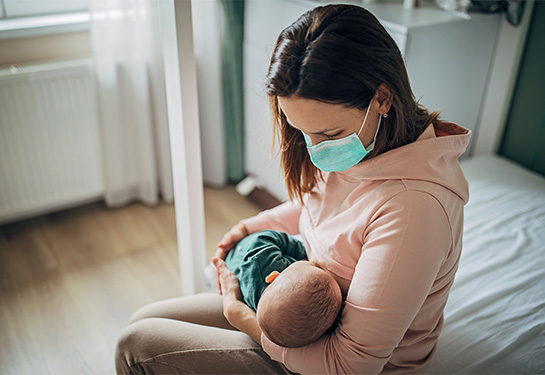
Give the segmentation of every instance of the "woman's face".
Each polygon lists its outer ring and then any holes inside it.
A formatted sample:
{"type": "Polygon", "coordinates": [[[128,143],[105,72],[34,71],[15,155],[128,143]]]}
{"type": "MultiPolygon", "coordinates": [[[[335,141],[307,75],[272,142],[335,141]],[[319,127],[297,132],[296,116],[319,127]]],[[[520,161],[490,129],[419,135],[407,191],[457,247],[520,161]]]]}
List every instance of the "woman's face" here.
{"type": "MultiPolygon", "coordinates": [[[[288,97],[278,97],[278,102],[290,125],[308,135],[313,146],[325,140],[342,138],[358,132],[365,117],[365,110],[361,110],[354,108],[348,108],[339,104],[331,104],[313,100],[292,96],[288,97]]],[[[373,100],[368,117],[359,137],[366,148],[373,140],[378,123],[379,115],[378,109],[379,105],[373,100]]]]}

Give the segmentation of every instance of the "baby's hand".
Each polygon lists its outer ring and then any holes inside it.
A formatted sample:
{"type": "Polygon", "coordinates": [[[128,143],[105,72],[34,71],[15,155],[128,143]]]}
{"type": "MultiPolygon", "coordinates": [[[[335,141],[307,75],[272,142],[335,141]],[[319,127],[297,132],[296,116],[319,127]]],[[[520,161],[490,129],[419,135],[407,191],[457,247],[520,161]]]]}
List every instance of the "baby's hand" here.
{"type": "Polygon", "coordinates": [[[217,245],[217,249],[214,256],[219,258],[223,260],[226,258],[228,252],[241,240],[248,235],[247,228],[241,222],[233,227],[230,231],[225,234],[221,240],[217,245]]]}

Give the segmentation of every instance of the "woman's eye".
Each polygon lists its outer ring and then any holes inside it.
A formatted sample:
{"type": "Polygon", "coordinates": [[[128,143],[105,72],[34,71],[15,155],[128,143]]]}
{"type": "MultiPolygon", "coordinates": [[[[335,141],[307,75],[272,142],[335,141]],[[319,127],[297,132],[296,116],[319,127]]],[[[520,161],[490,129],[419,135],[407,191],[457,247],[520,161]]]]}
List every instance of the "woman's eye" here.
{"type": "Polygon", "coordinates": [[[340,135],[341,133],[342,132],[337,132],[339,133],[331,134],[332,135],[325,134],[326,137],[332,139],[330,138],[334,138],[340,135]]]}

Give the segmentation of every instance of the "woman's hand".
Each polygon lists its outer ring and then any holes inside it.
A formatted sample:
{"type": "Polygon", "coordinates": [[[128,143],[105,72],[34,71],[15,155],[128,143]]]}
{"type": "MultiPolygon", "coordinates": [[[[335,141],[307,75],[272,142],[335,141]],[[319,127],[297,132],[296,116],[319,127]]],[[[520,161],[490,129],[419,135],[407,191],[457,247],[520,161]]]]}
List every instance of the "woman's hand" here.
{"type": "MultiPolygon", "coordinates": [[[[248,235],[248,231],[244,224],[238,223],[229,230],[223,237],[217,245],[217,249],[214,257],[224,261],[229,251],[242,239],[248,235]]],[[[219,277],[218,270],[216,267],[216,274],[218,286],[221,293],[221,283],[219,277]]]]}
{"type": "Polygon", "coordinates": [[[232,227],[229,232],[226,233],[217,245],[217,249],[214,256],[223,260],[226,258],[227,254],[238,242],[249,234],[244,224],[240,223],[232,227]]]}
{"type": "Polygon", "coordinates": [[[230,324],[234,327],[250,336],[256,343],[261,343],[261,330],[257,323],[256,313],[244,303],[240,288],[240,284],[238,279],[234,273],[230,271],[224,261],[218,257],[214,257],[212,261],[217,270],[221,293],[223,297],[223,311],[224,315],[230,324]]]}

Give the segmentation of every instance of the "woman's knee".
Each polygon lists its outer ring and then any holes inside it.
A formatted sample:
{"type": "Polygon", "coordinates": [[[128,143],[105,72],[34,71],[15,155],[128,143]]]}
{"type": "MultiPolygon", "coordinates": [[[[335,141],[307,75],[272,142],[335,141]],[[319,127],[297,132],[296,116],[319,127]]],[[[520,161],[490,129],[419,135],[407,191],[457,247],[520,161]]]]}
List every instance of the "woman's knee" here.
{"type": "Polygon", "coordinates": [[[142,347],[147,341],[145,337],[145,330],[141,330],[142,323],[135,322],[137,323],[130,325],[124,329],[118,339],[115,355],[115,365],[117,374],[131,374],[131,366],[138,362],[137,356],[142,347]]]}
{"type": "Polygon", "coordinates": [[[184,312],[187,308],[187,306],[191,306],[190,302],[185,304],[184,300],[188,297],[180,297],[176,298],[172,298],[158,301],[145,305],[141,307],[133,313],[129,320],[129,325],[144,319],[153,318],[164,318],[178,320],[184,320],[184,312]]]}
{"type": "Polygon", "coordinates": [[[156,307],[157,303],[153,303],[146,305],[142,306],[135,311],[129,319],[129,325],[131,325],[136,322],[144,319],[158,317],[157,315],[157,311],[156,307]]]}
{"type": "Polygon", "coordinates": [[[213,293],[203,293],[200,294],[163,300],[146,305],[137,310],[129,320],[129,324],[145,319],[152,318],[162,318],[176,320],[228,329],[234,329],[227,321],[223,315],[222,300],[221,294],[213,293]]]}
{"type": "Polygon", "coordinates": [[[129,374],[146,373],[139,370],[143,369],[142,365],[148,361],[152,360],[157,356],[169,351],[172,345],[176,340],[164,333],[172,330],[168,327],[170,322],[168,320],[157,318],[149,318],[136,321],[125,328],[119,336],[116,348],[115,358],[115,362],[117,374],[129,374]]]}
{"type": "Polygon", "coordinates": [[[118,374],[175,373],[221,373],[225,374],[288,373],[281,364],[272,361],[256,342],[241,332],[177,321],[171,319],[150,318],[136,321],[125,329],[120,336],[116,350],[116,370],[118,374]]]}

